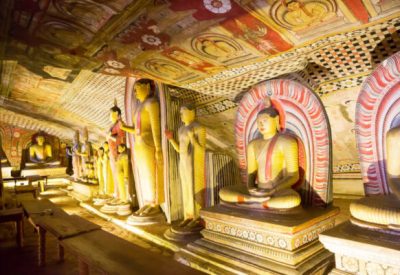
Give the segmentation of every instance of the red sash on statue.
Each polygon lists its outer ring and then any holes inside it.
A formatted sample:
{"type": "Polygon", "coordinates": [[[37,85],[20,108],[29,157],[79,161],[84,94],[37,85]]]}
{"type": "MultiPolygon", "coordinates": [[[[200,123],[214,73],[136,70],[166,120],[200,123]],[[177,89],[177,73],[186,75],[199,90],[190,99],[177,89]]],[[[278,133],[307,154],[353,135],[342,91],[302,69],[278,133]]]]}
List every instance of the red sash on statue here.
{"type": "Polygon", "coordinates": [[[270,144],[268,146],[266,158],[265,169],[265,178],[268,180],[272,179],[271,178],[272,168],[272,164],[271,157],[272,159],[273,150],[275,146],[279,135],[277,133],[272,139],[270,142],[270,144]]]}

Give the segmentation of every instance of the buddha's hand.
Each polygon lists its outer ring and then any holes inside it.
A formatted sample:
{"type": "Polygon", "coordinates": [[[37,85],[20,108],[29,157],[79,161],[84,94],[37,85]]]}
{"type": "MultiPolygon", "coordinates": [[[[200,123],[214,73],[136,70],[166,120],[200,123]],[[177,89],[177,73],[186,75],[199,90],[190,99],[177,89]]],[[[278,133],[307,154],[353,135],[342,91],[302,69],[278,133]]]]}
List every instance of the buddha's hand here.
{"type": "Polygon", "coordinates": [[[273,192],[274,194],[276,190],[274,188],[270,189],[256,188],[251,188],[247,191],[249,191],[250,195],[257,197],[269,197],[273,195],[273,192]]]}
{"type": "Polygon", "coordinates": [[[169,140],[173,139],[173,132],[167,129],[164,131],[164,133],[166,138],[169,140]]]}
{"type": "Polygon", "coordinates": [[[191,129],[188,133],[188,136],[191,142],[193,143],[194,139],[194,133],[191,129]]]}

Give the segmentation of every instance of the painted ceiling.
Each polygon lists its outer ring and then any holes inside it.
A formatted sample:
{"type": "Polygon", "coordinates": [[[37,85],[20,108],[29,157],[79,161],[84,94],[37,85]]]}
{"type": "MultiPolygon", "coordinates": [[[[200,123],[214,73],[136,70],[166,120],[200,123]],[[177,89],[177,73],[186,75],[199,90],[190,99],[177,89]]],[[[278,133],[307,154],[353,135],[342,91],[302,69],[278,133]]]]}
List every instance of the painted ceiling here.
{"type": "MultiPolygon", "coordinates": [[[[20,116],[32,122],[25,125],[39,125],[46,130],[71,136],[72,130],[87,126],[96,140],[108,126],[108,109],[112,106],[114,98],[122,105],[126,76],[148,77],[173,86],[169,88],[173,96],[196,102],[198,113],[214,132],[215,141],[226,140],[226,150],[233,150],[233,138],[230,134],[237,102],[250,87],[264,80],[280,77],[294,79],[312,88],[322,99],[330,116],[340,115],[346,122],[346,113],[351,111],[351,105],[363,80],[379,62],[400,49],[400,0],[155,0],[1,0],[0,5],[0,44],[1,94],[0,120],[21,124],[20,116]],[[212,115],[214,125],[209,123],[212,115]]],[[[354,157],[351,152],[335,162],[349,164],[354,157]]],[[[337,131],[337,135],[350,130],[351,112],[345,128],[337,131]]]]}

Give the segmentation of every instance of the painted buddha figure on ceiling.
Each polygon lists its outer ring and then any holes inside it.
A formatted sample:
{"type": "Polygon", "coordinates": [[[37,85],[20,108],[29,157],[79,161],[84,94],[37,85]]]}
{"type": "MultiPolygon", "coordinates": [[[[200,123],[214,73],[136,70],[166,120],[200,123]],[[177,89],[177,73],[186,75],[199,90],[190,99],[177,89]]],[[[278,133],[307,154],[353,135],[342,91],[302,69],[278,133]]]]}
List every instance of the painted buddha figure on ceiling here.
{"type": "Polygon", "coordinates": [[[351,221],[356,224],[365,227],[377,229],[387,229],[400,231],[400,165],[399,161],[400,151],[400,125],[389,130],[386,135],[386,175],[389,186],[391,190],[392,194],[366,197],[360,200],[353,202],[350,206],[350,210],[352,217],[351,221]]]}
{"type": "Polygon", "coordinates": [[[35,139],[35,143],[30,146],[29,149],[29,162],[26,163],[27,166],[50,165],[59,165],[61,161],[54,160],[52,146],[49,144],[45,142],[45,135],[41,132],[39,132],[36,137],[35,139]]]}
{"type": "Polygon", "coordinates": [[[257,116],[257,127],[262,137],[251,141],[247,147],[247,186],[242,185],[230,186],[223,188],[219,194],[221,200],[225,203],[254,208],[284,210],[295,208],[301,204],[301,197],[292,187],[299,179],[299,151],[297,141],[293,136],[279,132],[279,112],[275,109],[271,103],[267,101],[266,108],[260,111],[257,116]]]}

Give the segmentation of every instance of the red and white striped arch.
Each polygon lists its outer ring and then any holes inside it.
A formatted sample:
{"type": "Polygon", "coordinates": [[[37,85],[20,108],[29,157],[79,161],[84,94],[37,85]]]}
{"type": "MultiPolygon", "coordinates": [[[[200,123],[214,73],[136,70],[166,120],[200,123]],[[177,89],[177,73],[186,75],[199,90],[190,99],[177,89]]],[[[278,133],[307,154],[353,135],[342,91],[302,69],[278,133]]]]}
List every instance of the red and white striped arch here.
{"type": "Polygon", "coordinates": [[[242,181],[246,182],[246,145],[259,134],[257,129],[256,120],[257,113],[264,107],[264,100],[267,96],[271,98],[273,105],[277,107],[281,118],[281,127],[282,131],[294,134],[303,143],[305,159],[303,165],[305,182],[302,187],[302,198],[305,205],[322,206],[329,204],[332,200],[331,165],[331,138],[328,118],[326,114],[323,106],[316,94],[306,87],[294,81],[283,79],[265,81],[257,85],[244,95],[239,105],[236,119],[235,130],[236,144],[242,176],[242,181]]]}
{"type": "Polygon", "coordinates": [[[381,63],[363,83],[357,102],[356,111],[356,137],[360,160],[365,192],[368,195],[389,194],[390,192],[385,173],[386,169],[385,164],[386,133],[392,128],[399,125],[400,103],[400,51],[393,55],[381,63]]]}

